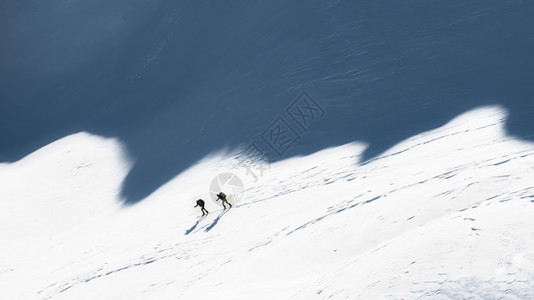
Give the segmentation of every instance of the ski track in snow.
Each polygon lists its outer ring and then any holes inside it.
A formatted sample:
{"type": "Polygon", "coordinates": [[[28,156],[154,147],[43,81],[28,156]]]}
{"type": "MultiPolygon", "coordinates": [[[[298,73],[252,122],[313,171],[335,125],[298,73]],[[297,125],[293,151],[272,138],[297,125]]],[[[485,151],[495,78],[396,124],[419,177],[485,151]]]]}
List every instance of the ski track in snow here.
{"type": "MultiPolygon", "coordinates": [[[[534,146],[504,135],[502,128],[506,113],[496,108],[482,108],[459,117],[443,127],[414,136],[370,161],[359,163],[357,154],[364,146],[352,144],[325,150],[307,157],[295,158],[273,164],[257,184],[242,174],[243,170],[231,169],[246,181],[245,199],[228,210],[214,209],[215,203],[207,202],[209,216],[196,219],[200,211],[192,208],[195,191],[180,192],[185,185],[191,190],[207,188],[206,178],[219,172],[220,158],[199,165],[179,176],[138,205],[128,208],[116,208],[116,199],[107,204],[117,193],[94,205],[106,211],[84,219],[84,211],[92,203],[72,204],[56,215],[58,228],[44,223],[42,231],[29,231],[24,242],[45,255],[41,258],[26,250],[19,252],[10,248],[11,260],[4,255],[0,265],[0,283],[11,287],[5,299],[59,299],[111,297],[146,298],[298,299],[329,298],[515,299],[534,299],[534,240],[532,214],[534,210],[534,189],[532,185],[534,146]],[[60,217],[81,210],[78,219],[68,223],[60,217]]],[[[93,172],[79,180],[85,181],[106,164],[96,161],[60,162],[62,168],[93,172]]],[[[14,186],[12,194],[0,195],[9,200],[0,211],[24,211],[32,201],[18,201],[19,190],[14,186]]],[[[26,159],[12,165],[0,165],[0,179],[8,178],[8,172],[31,172],[32,163],[26,159]]],[[[17,237],[0,230],[1,243],[6,244],[17,237]]],[[[33,159],[46,160],[56,152],[32,153],[33,159]]],[[[60,181],[75,185],[72,193],[79,194],[79,182],[69,182],[60,175],[60,181]]],[[[53,204],[57,197],[43,195],[36,198],[53,204]]],[[[102,195],[109,194],[113,187],[105,187],[102,195]]],[[[66,191],[59,199],[70,199],[66,191]]],[[[59,141],[58,150],[66,146],[59,141]]]]}

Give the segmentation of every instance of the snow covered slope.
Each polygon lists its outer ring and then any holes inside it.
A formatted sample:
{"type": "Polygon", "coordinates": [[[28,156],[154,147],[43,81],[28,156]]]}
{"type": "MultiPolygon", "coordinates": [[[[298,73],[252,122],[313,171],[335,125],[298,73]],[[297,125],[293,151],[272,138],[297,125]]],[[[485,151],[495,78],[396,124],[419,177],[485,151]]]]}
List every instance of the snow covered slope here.
{"type": "Polygon", "coordinates": [[[286,152],[284,157],[303,156],[356,141],[365,142],[364,161],[373,158],[409,137],[442,126],[454,118],[476,107],[496,105],[508,110],[506,131],[527,141],[534,141],[534,17],[534,1],[514,0],[379,1],[369,0],[305,0],[233,1],[117,0],[68,1],[62,0],[32,1],[3,0],[0,7],[0,162],[12,163],[54,141],[79,132],[119,139],[134,161],[121,188],[122,198],[131,205],[139,202],[216,149],[247,144],[264,130],[281,114],[285,115],[305,91],[327,112],[305,130],[307,137],[286,152]]]}
{"type": "Polygon", "coordinates": [[[132,165],[119,141],[81,133],[63,138],[12,164],[0,164],[0,288],[3,299],[333,299],[415,298],[534,299],[534,271],[534,144],[523,142],[503,133],[506,111],[498,107],[483,107],[461,115],[444,126],[409,138],[375,159],[362,163],[360,158],[367,145],[354,143],[274,163],[257,182],[242,169],[233,167],[233,156],[226,154],[213,154],[173,179],[143,201],[133,206],[120,206],[120,184],[132,165]],[[207,201],[208,218],[198,220],[199,208],[192,208],[197,197],[208,198],[210,180],[222,172],[233,172],[245,182],[244,198],[230,211],[222,211],[216,202],[207,201]]]}

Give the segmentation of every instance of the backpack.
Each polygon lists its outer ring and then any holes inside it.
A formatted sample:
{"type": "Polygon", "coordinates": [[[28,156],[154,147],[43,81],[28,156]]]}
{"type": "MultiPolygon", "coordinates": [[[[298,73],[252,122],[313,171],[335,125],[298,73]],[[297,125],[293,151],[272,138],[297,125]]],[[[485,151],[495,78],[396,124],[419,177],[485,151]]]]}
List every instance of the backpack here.
{"type": "Polygon", "coordinates": [[[226,199],[226,195],[222,192],[220,192],[217,196],[221,199],[226,199]]]}
{"type": "Polygon", "coordinates": [[[202,206],[204,206],[205,202],[201,199],[200,199],[198,200],[197,201],[197,205],[202,206]]]}

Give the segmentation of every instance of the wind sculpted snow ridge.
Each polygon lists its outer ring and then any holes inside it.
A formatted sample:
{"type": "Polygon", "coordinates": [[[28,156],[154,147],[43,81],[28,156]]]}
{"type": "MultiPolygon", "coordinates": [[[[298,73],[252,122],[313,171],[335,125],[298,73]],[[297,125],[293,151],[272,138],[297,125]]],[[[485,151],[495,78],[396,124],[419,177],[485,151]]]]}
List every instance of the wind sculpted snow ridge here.
{"type": "Polygon", "coordinates": [[[13,164],[0,165],[0,180],[9,187],[1,189],[0,225],[0,243],[4,245],[0,259],[0,284],[3,288],[3,299],[71,299],[92,298],[168,299],[439,299],[532,299],[534,282],[534,190],[532,186],[534,145],[505,135],[503,128],[507,113],[499,107],[483,107],[460,116],[442,127],[411,137],[371,161],[359,161],[366,145],[357,143],[326,149],[308,156],[293,158],[273,163],[256,182],[244,169],[233,167],[231,155],[215,155],[207,158],[175,178],[136,206],[120,206],[120,182],[130,166],[118,142],[81,133],[62,139],[13,164]],[[233,172],[243,180],[245,194],[232,209],[224,211],[208,197],[210,180],[222,172],[233,172]],[[193,207],[199,196],[207,200],[208,217],[199,220],[200,210],[193,207]]]}

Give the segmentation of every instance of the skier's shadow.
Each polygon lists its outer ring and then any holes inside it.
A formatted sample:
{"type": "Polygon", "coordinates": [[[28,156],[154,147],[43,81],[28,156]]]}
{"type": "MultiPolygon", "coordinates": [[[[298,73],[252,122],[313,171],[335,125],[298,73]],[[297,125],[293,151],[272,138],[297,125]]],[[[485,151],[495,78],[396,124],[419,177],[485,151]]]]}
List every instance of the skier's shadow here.
{"type": "Polygon", "coordinates": [[[205,232],[209,232],[213,227],[215,227],[224,214],[225,214],[230,210],[228,209],[224,210],[223,210],[212,223],[212,224],[208,226],[205,230],[205,232]]]}
{"type": "Polygon", "coordinates": [[[206,216],[203,216],[196,221],[196,222],[190,229],[186,230],[185,234],[183,235],[189,235],[198,225],[206,216]]]}

